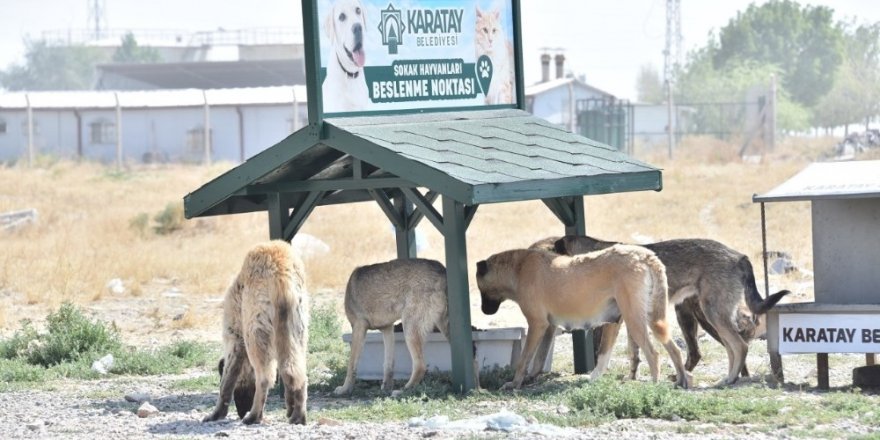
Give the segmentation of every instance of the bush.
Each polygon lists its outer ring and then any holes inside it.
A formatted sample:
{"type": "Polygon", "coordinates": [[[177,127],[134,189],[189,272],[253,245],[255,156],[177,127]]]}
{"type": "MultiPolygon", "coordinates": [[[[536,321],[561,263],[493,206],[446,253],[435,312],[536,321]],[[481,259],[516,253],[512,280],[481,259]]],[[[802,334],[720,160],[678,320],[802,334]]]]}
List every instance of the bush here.
{"type": "Polygon", "coordinates": [[[160,235],[167,235],[179,230],[182,228],[185,221],[183,202],[172,202],[167,204],[164,210],[155,215],[153,219],[158,225],[154,227],[154,231],[160,235]]]}
{"type": "Polygon", "coordinates": [[[21,321],[22,325],[22,329],[18,331],[9,339],[4,341],[0,341],[0,359],[12,360],[17,358],[26,356],[28,347],[32,347],[36,344],[39,336],[35,328],[34,329],[30,320],[25,319],[21,321]]]}
{"type": "Polygon", "coordinates": [[[340,319],[335,310],[332,306],[315,306],[311,311],[311,315],[309,327],[309,356],[307,362],[310,386],[314,386],[318,389],[332,389],[342,384],[346,372],[348,355],[347,345],[342,341],[342,328],[340,319]]]}
{"type": "Polygon", "coordinates": [[[38,333],[29,320],[22,321],[22,328],[9,339],[0,343],[0,358],[9,360],[24,359],[27,363],[47,367],[66,362],[74,362],[93,354],[101,352],[108,353],[118,349],[121,344],[117,330],[112,325],[108,327],[103,323],[90,321],[78,308],[66,302],[55,312],[47,316],[47,333],[38,333]]]}
{"type": "Polygon", "coordinates": [[[218,357],[216,348],[210,345],[191,341],[180,341],[156,350],[137,350],[132,348],[119,350],[110,372],[116,374],[147,375],[182,373],[185,368],[202,367],[216,361],[218,357]]]}
{"type": "Polygon", "coordinates": [[[47,318],[48,334],[38,336],[39,344],[32,350],[28,349],[27,358],[29,363],[47,367],[65,362],[71,362],[76,361],[88,355],[109,353],[117,350],[121,345],[120,337],[114,325],[108,326],[101,322],[92,322],[77,308],[71,304],[66,303],[61,306],[57,312],[49,314],[47,318]]]}
{"type": "Polygon", "coordinates": [[[45,368],[27,363],[24,359],[11,359],[5,358],[0,360],[0,383],[13,382],[41,382],[45,380],[49,374],[45,368]]]}
{"type": "Polygon", "coordinates": [[[672,389],[671,384],[657,384],[634,381],[624,382],[619,382],[607,376],[595,382],[590,383],[575,390],[569,397],[569,404],[574,408],[588,412],[600,418],[607,417],[618,419],[629,418],[647,418],[670,419],[676,416],[689,420],[696,419],[700,405],[695,396],[684,391],[672,389]]]}

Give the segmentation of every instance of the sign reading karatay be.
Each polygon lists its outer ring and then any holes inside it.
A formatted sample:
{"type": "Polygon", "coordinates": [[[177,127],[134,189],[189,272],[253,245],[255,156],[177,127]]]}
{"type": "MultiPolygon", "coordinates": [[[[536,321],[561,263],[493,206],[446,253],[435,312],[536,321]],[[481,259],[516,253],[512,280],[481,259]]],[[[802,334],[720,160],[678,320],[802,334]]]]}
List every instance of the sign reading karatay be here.
{"type": "Polygon", "coordinates": [[[319,41],[321,65],[320,77],[324,115],[427,109],[470,109],[491,106],[516,107],[516,91],[512,5],[510,1],[490,0],[317,0],[317,13],[321,28],[319,41]]]}
{"type": "Polygon", "coordinates": [[[815,314],[779,313],[779,354],[793,353],[880,353],[880,316],[865,314],[815,314]]]}

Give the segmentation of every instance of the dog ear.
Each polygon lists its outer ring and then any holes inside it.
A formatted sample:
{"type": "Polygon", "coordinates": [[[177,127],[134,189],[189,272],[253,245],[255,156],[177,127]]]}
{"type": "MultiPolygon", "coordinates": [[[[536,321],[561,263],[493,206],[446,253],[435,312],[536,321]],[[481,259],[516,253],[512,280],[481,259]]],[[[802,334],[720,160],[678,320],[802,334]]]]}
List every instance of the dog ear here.
{"type": "Polygon", "coordinates": [[[484,260],[477,262],[477,275],[480,276],[485,276],[488,271],[488,266],[487,261],[484,260]]]}
{"type": "Polygon", "coordinates": [[[331,8],[331,10],[325,18],[323,26],[326,36],[327,34],[328,39],[331,44],[335,43],[336,34],[335,29],[335,8],[331,8]]]}

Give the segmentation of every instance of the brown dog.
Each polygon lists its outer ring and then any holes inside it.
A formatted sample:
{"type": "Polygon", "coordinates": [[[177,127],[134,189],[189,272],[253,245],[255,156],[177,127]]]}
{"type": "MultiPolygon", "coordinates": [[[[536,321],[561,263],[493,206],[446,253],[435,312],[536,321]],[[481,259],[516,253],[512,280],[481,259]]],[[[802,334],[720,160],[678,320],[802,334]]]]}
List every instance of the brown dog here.
{"type": "MultiPolygon", "coordinates": [[[[729,371],[722,384],[733,384],[740,374],[748,376],[745,360],[748,350],[748,343],[764,325],[764,314],[790,292],[786,289],[762,299],[758,292],[752,266],[748,257],[714,240],[698,239],[678,239],[643,245],[655,253],[666,266],[669,289],[669,301],[676,305],[676,315],[688,348],[686,367],[691,372],[701,358],[697,338],[697,327],[698,323],[728,351],[729,371]]],[[[552,241],[554,251],[565,256],[597,251],[618,244],[586,236],[567,236],[542,240],[532,245],[544,248],[552,241]]],[[[619,329],[619,321],[604,328],[599,353],[611,349],[604,337],[604,331],[615,335],[619,329]]],[[[631,377],[635,377],[638,361],[638,347],[630,343],[631,353],[631,377]]]]}
{"type": "Polygon", "coordinates": [[[215,421],[226,417],[231,397],[235,389],[237,411],[242,416],[247,401],[251,400],[250,410],[242,420],[244,424],[261,423],[268,391],[274,383],[278,371],[284,386],[288,422],[305,425],[306,417],[307,383],[306,364],[308,329],[308,298],[302,261],[293,254],[290,244],[284,241],[274,241],[255,246],[246,256],[240,272],[226,293],[224,300],[224,357],[220,365],[222,371],[219,396],[216,408],[202,422],[215,421]]]}
{"type": "MultiPolygon", "coordinates": [[[[659,378],[658,354],[651,344],[648,335],[650,327],[655,337],[667,350],[676,368],[676,384],[685,388],[689,387],[690,379],[684,367],[680,352],[671,339],[665,317],[667,300],[667,284],[664,265],[651,251],[636,246],[618,245],[605,250],[571,257],[558,255],[538,250],[512,250],[493,255],[486,260],[477,263],[477,281],[481,294],[483,312],[490,315],[496,313],[501,302],[508,299],[515,301],[521,309],[528,323],[528,332],[524,349],[516,364],[514,379],[502,388],[519,388],[525,379],[528,366],[532,363],[529,379],[539,373],[557,325],[572,328],[590,327],[622,317],[634,341],[644,350],[654,382],[659,378]]],[[[607,367],[610,353],[606,352],[599,359],[592,376],[599,377],[607,367]]]]}

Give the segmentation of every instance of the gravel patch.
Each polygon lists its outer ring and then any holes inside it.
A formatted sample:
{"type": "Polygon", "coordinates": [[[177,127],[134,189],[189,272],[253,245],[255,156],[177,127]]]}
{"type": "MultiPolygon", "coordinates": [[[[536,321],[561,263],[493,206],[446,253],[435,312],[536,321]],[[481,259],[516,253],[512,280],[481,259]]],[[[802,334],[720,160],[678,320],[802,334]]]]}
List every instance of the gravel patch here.
{"type": "MultiPolygon", "coordinates": [[[[484,427],[458,428],[451,425],[467,424],[467,420],[450,421],[449,425],[440,427],[404,421],[377,423],[340,421],[324,418],[314,410],[348,404],[355,401],[337,398],[312,391],[309,400],[309,423],[305,426],[288,425],[281,417],[279,409],[283,404],[277,395],[271,395],[266,422],[259,426],[243,426],[232,410],[227,420],[211,423],[200,423],[215,403],[216,391],[202,393],[186,392],[173,389],[173,382],[214,373],[210,371],[194,371],[183,375],[136,377],[119,377],[94,381],[60,381],[38,387],[42,389],[0,393],[0,439],[69,439],[73,440],[163,438],[243,438],[374,439],[388,440],[403,439],[503,438],[620,439],[623,435],[628,440],[653,439],[723,439],[738,438],[755,440],[792,437],[809,438],[810,434],[798,433],[801,428],[793,426],[779,427],[716,424],[681,420],[625,419],[585,428],[546,427],[532,420],[511,433],[484,427]],[[147,404],[154,406],[157,413],[144,417],[137,416],[138,410],[147,404]]],[[[815,389],[815,356],[789,356],[784,358],[787,378],[786,390],[801,399],[820,399],[815,389]]],[[[706,359],[697,367],[700,392],[712,392],[711,382],[724,375],[726,364],[714,342],[704,340],[706,359]]],[[[864,356],[834,355],[832,359],[831,387],[847,387],[851,381],[851,367],[864,363],[864,356]]],[[[848,436],[880,433],[880,428],[867,426],[856,417],[829,425],[810,427],[809,432],[844,433],[848,436]]],[[[743,380],[742,386],[761,380],[769,365],[766,353],[762,353],[763,342],[755,341],[749,359],[749,366],[755,378],[743,380]]],[[[468,408],[475,418],[505,410],[505,401],[480,402],[479,408],[468,408]]],[[[570,338],[564,335],[558,338],[555,353],[558,358],[570,357],[570,338]]],[[[612,362],[624,366],[627,358],[616,355],[612,362]]],[[[670,365],[664,365],[664,371],[673,371],[670,365]]]]}

